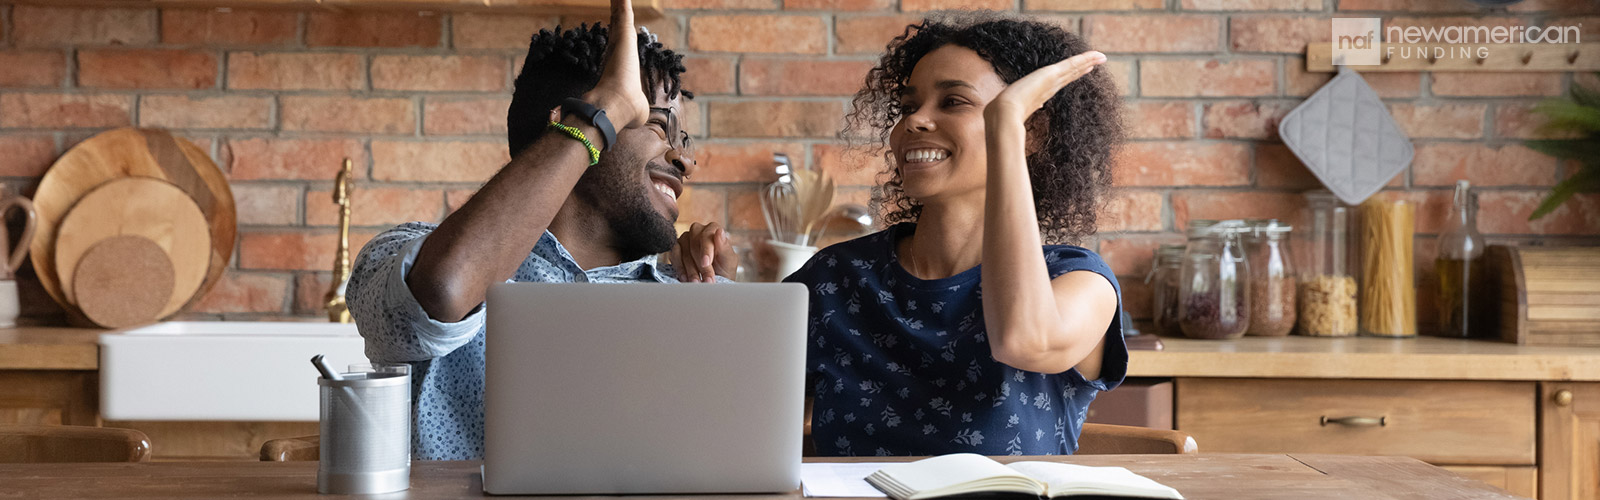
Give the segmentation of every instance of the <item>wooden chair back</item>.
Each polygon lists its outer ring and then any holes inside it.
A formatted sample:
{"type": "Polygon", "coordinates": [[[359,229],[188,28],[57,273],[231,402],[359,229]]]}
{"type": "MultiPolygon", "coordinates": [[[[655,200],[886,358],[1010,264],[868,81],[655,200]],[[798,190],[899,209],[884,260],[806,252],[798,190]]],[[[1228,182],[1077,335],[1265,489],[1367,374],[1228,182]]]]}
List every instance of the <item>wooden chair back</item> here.
{"type": "Polygon", "coordinates": [[[299,437],[275,439],[266,441],[263,445],[260,454],[260,460],[265,461],[315,461],[320,459],[320,435],[315,435],[299,437]]]}
{"type": "Polygon", "coordinates": [[[1125,454],[1191,454],[1199,452],[1193,438],[1185,432],[1174,430],[1164,430],[1130,426],[1088,423],[1084,423],[1079,438],[1079,447],[1075,454],[1080,455],[1125,454]]]}
{"type": "Polygon", "coordinates": [[[148,460],[151,455],[151,444],[148,437],[140,431],[132,429],[65,425],[0,425],[0,464],[92,462],[140,462],[148,460]]]}

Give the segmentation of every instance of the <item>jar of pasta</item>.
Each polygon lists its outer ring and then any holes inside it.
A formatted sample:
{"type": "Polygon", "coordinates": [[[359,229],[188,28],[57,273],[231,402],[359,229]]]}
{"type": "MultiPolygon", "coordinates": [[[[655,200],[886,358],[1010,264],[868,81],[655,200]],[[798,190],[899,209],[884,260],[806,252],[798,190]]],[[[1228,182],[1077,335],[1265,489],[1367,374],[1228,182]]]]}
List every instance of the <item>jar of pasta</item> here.
{"type": "Polygon", "coordinates": [[[1180,272],[1179,301],[1179,327],[1186,337],[1204,339],[1231,339],[1241,337],[1247,329],[1250,316],[1248,264],[1245,260],[1239,238],[1241,233],[1248,230],[1242,221],[1230,220],[1203,227],[1190,227],[1180,272]]]}
{"type": "Polygon", "coordinates": [[[1299,305],[1297,315],[1298,332],[1303,335],[1316,336],[1352,336],[1358,333],[1357,296],[1358,290],[1351,263],[1353,243],[1351,237],[1353,207],[1345,204],[1327,190],[1306,192],[1309,229],[1303,232],[1306,258],[1302,263],[1297,298],[1299,305]]]}

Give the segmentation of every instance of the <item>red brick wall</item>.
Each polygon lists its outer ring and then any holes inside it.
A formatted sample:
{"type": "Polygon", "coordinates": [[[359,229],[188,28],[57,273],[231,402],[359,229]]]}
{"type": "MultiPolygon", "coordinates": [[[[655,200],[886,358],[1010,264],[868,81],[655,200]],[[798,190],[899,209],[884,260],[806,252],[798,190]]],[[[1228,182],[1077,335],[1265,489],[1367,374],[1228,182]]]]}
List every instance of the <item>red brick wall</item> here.
{"type": "MultiPolygon", "coordinates": [[[[533,30],[583,19],[537,16],[396,12],[320,12],[0,7],[0,181],[29,194],[54,157],[99,130],[128,125],[172,128],[209,150],[233,181],[242,231],[237,256],[226,278],[189,316],[246,319],[315,316],[328,280],[336,220],[327,181],[347,155],[356,161],[353,246],[399,221],[439,219],[462,202],[507,159],[503,134],[511,82],[533,30]]],[[[1111,56],[1110,70],[1127,96],[1132,139],[1118,158],[1116,185],[1096,246],[1123,278],[1126,306],[1137,317],[1148,317],[1148,293],[1141,282],[1154,244],[1177,241],[1189,218],[1272,216],[1292,219],[1301,205],[1299,193],[1317,183],[1277,138],[1275,122],[1331,76],[1303,72],[1305,43],[1328,40],[1330,16],[1385,17],[1387,22],[1422,25],[1464,23],[1530,25],[1582,23],[1585,37],[1600,36],[1600,7],[1586,0],[1528,0],[1508,9],[1482,10],[1465,0],[665,0],[668,16],[645,22],[670,46],[688,53],[688,87],[702,96],[688,106],[688,130],[702,138],[702,169],[683,198],[685,220],[720,220],[748,237],[764,232],[754,188],[772,177],[767,162],[775,149],[840,176],[843,200],[865,201],[876,165],[845,154],[831,139],[864,71],[887,42],[923,11],[970,6],[1020,10],[1062,24],[1111,56]]],[[[1528,109],[1542,97],[1560,95],[1575,81],[1598,83],[1591,76],[1560,73],[1496,74],[1393,73],[1367,75],[1418,147],[1415,163],[1382,195],[1420,202],[1418,262],[1428,262],[1453,180],[1465,177],[1484,187],[1481,229],[1501,241],[1594,242],[1600,233],[1600,196],[1586,195],[1538,223],[1525,220],[1545,190],[1572,169],[1517,144],[1540,124],[1528,109]]]]}

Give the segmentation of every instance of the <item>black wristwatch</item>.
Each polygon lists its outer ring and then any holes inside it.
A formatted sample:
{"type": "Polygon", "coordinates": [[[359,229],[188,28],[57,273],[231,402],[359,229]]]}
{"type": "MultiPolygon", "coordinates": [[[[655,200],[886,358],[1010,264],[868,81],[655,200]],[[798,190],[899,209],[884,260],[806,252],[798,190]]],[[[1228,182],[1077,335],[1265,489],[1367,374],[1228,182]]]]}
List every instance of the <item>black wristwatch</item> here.
{"type": "Polygon", "coordinates": [[[564,113],[574,114],[587,120],[600,131],[604,145],[601,151],[607,151],[615,143],[616,135],[614,127],[603,110],[587,102],[577,98],[568,98],[562,101],[561,108],[564,113]]]}

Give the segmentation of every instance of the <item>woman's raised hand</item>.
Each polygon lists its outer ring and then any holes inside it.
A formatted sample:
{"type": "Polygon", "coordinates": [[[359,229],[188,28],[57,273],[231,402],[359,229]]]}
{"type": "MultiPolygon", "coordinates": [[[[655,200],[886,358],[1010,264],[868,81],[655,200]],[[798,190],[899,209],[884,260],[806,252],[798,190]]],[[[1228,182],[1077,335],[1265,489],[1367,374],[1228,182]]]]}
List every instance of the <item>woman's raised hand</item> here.
{"type": "Polygon", "coordinates": [[[1096,51],[1088,51],[1053,64],[1042,67],[1010,84],[985,107],[985,119],[1025,119],[1041,107],[1045,102],[1068,84],[1086,75],[1099,65],[1106,61],[1106,55],[1096,51]]]}
{"type": "Polygon", "coordinates": [[[611,0],[611,21],[608,31],[607,51],[603,65],[601,78],[595,87],[583,96],[583,100],[602,108],[617,130],[644,125],[649,115],[648,100],[641,86],[642,79],[631,0],[611,0]]]}

